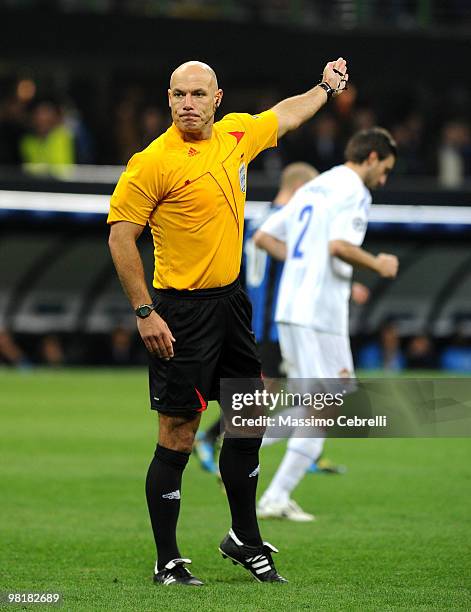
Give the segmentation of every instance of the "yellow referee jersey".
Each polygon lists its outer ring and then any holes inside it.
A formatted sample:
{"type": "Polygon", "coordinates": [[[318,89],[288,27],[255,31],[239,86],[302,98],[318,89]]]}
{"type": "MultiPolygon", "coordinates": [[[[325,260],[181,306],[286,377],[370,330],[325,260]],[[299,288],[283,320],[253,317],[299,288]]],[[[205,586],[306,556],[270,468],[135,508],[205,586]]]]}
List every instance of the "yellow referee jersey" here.
{"type": "Polygon", "coordinates": [[[143,151],[134,155],[121,176],[112,197],[108,222],[127,221],[142,225],[149,223],[153,235],[155,259],[154,286],[158,288],[192,289],[225,286],[234,281],[239,273],[241,261],[247,177],[247,165],[263,150],[277,145],[277,115],[271,110],[255,116],[237,113],[230,114],[214,124],[211,139],[195,142],[185,142],[174,124],[143,151]]]}

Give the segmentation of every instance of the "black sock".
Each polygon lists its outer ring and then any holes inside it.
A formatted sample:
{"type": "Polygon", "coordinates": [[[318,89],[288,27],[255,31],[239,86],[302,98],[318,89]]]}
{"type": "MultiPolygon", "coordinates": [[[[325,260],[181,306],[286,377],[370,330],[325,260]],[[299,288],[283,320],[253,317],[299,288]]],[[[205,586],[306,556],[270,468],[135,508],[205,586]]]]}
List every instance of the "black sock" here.
{"type": "Polygon", "coordinates": [[[261,438],[225,438],[222,447],[219,460],[220,473],[225,486],[232,516],[232,528],[238,538],[245,544],[256,546],[262,543],[256,516],[256,491],[258,479],[259,463],[259,450],[261,443],[261,438]]]}
{"type": "Polygon", "coordinates": [[[182,474],[190,455],[186,453],[173,450],[157,445],[153,459],[149,467],[146,480],[146,494],[148,507],[157,550],[159,571],[171,560],[180,557],[176,539],[176,529],[180,506],[180,493],[182,474]]]}
{"type": "Polygon", "coordinates": [[[221,434],[221,427],[222,417],[221,417],[216,421],[205,431],[204,436],[206,441],[213,445],[215,444],[217,439],[221,434]]]}

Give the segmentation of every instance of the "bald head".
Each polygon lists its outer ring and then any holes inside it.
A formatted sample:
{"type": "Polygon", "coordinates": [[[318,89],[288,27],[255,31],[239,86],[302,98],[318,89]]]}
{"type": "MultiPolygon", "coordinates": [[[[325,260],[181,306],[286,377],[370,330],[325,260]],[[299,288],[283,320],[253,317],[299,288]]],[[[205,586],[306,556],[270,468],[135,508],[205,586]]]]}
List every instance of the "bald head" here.
{"type": "Polygon", "coordinates": [[[278,205],[283,205],[287,204],[294,194],[302,185],[315,178],[318,174],[317,170],[312,166],[303,162],[297,162],[286,165],[281,174],[279,190],[274,199],[273,202],[278,205]]]}
{"type": "Polygon", "coordinates": [[[198,61],[189,61],[179,66],[172,74],[170,80],[170,87],[168,91],[168,97],[174,123],[183,136],[185,140],[203,140],[211,137],[213,123],[216,111],[220,104],[223,96],[223,91],[219,89],[215,72],[209,65],[198,61]]]}
{"type": "Polygon", "coordinates": [[[317,170],[312,166],[303,162],[295,162],[286,166],[282,172],[281,176],[280,187],[283,189],[289,189],[294,191],[308,181],[316,177],[318,174],[317,170]]]}
{"type": "Polygon", "coordinates": [[[207,79],[208,85],[216,90],[218,89],[218,83],[216,73],[209,65],[199,61],[189,61],[182,64],[175,69],[171,75],[170,80],[170,88],[174,87],[176,82],[182,77],[187,78],[200,78],[207,79]]]}

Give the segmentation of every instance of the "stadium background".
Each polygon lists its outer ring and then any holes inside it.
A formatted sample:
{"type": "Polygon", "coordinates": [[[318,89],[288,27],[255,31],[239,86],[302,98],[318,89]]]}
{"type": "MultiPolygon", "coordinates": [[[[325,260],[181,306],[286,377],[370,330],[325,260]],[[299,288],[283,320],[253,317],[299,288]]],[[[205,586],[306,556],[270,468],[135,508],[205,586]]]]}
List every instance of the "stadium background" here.
{"type": "MultiPolygon", "coordinates": [[[[264,153],[253,165],[248,184],[248,200],[267,201],[274,195],[280,170],[289,161],[306,160],[322,171],[341,161],[345,140],[357,128],[381,123],[392,131],[399,144],[399,162],[386,188],[375,193],[374,203],[392,205],[463,206],[469,203],[471,191],[470,77],[464,59],[469,53],[470,10],[466,3],[398,0],[390,2],[224,2],[101,2],[43,1],[5,2],[1,5],[0,128],[0,190],[19,191],[110,194],[125,161],[167,127],[166,91],[169,69],[191,56],[213,63],[225,92],[222,113],[238,110],[258,112],[285,96],[301,91],[316,82],[324,59],[341,52],[350,59],[351,89],[304,127],[281,141],[279,149],[264,153]],[[24,145],[29,133],[42,129],[38,109],[46,101],[58,106],[57,124],[71,135],[72,153],[58,149],[59,159],[80,162],[75,166],[28,164],[33,159],[24,145]]],[[[0,199],[3,238],[0,244],[0,326],[13,333],[28,362],[37,363],[53,361],[71,364],[145,361],[126,303],[118,287],[106,249],[104,219],[66,215],[13,213],[12,207],[36,207],[25,193],[12,204],[5,191],[0,199]],[[115,358],[112,344],[121,345],[115,358]],[[117,326],[114,341],[107,339],[117,326]]],[[[470,226],[468,210],[442,209],[441,223],[429,223],[434,211],[411,212],[400,225],[390,222],[405,218],[392,210],[385,222],[371,225],[366,244],[376,251],[388,249],[401,255],[401,274],[396,284],[381,283],[372,277],[363,277],[373,292],[368,306],[353,310],[352,332],[358,365],[378,369],[389,359],[384,355],[396,351],[395,368],[422,367],[467,371],[471,370],[471,270],[467,246],[470,226]]],[[[151,252],[146,244],[145,263],[151,267],[151,252]]]]}
{"type": "MultiPolygon", "coordinates": [[[[375,212],[367,236],[367,248],[399,254],[401,273],[393,284],[364,273],[357,277],[372,290],[368,305],[352,308],[353,345],[357,365],[370,371],[439,376],[471,373],[471,74],[469,70],[471,7],[463,0],[332,0],[158,1],[146,0],[0,0],[0,338],[1,482],[5,495],[2,507],[2,589],[61,591],[70,609],[152,609],[155,596],[147,583],[152,553],[141,482],[154,441],[152,415],[146,415],[145,370],[81,369],[76,366],[142,366],[146,358],[106,249],[105,203],[127,158],[167,128],[166,89],[170,69],[192,57],[214,65],[225,93],[222,112],[262,110],[281,98],[302,91],[317,81],[324,61],[340,54],[349,59],[351,89],[295,134],[285,137],[278,150],[261,154],[248,176],[249,212],[254,215],[274,195],[280,170],[288,161],[310,161],[321,171],[342,160],[343,143],[356,128],[379,124],[391,129],[399,144],[399,160],[386,188],[374,193],[375,212]],[[36,116],[45,103],[72,146],[54,152],[70,164],[32,164],[24,140],[49,119],[36,116]]],[[[282,549],[297,593],[269,595],[217,562],[202,544],[223,534],[227,521],[224,497],[193,462],[185,480],[187,500],[182,515],[183,539],[202,574],[215,571],[218,577],[205,596],[188,595],[193,609],[221,609],[215,601],[231,593],[233,609],[280,609],[289,603],[294,609],[466,609],[468,564],[465,555],[469,444],[467,440],[332,440],[328,451],[350,468],[341,483],[319,477],[300,486],[297,499],[320,518],[311,532],[314,547],[305,549],[306,529],[295,525],[264,525],[264,533],[282,549]]],[[[282,449],[266,450],[263,483],[273,474],[282,449]]],[[[148,273],[152,264],[152,248],[146,235],[140,242],[148,273]]],[[[160,604],[180,609],[179,595],[158,593],[160,604]]]]}

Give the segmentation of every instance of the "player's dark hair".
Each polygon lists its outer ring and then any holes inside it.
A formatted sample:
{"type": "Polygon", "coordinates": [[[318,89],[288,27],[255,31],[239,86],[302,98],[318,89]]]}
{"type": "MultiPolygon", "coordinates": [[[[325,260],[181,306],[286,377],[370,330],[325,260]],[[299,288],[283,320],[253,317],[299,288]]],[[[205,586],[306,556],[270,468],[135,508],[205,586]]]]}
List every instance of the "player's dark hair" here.
{"type": "Polygon", "coordinates": [[[375,127],[362,130],[353,135],[348,142],[345,149],[345,160],[356,163],[361,163],[367,159],[371,152],[375,151],[377,153],[379,160],[383,160],[391,155],[397,158],[397,146],[392,136],[386,129],[379,127],[375,127]]]}

